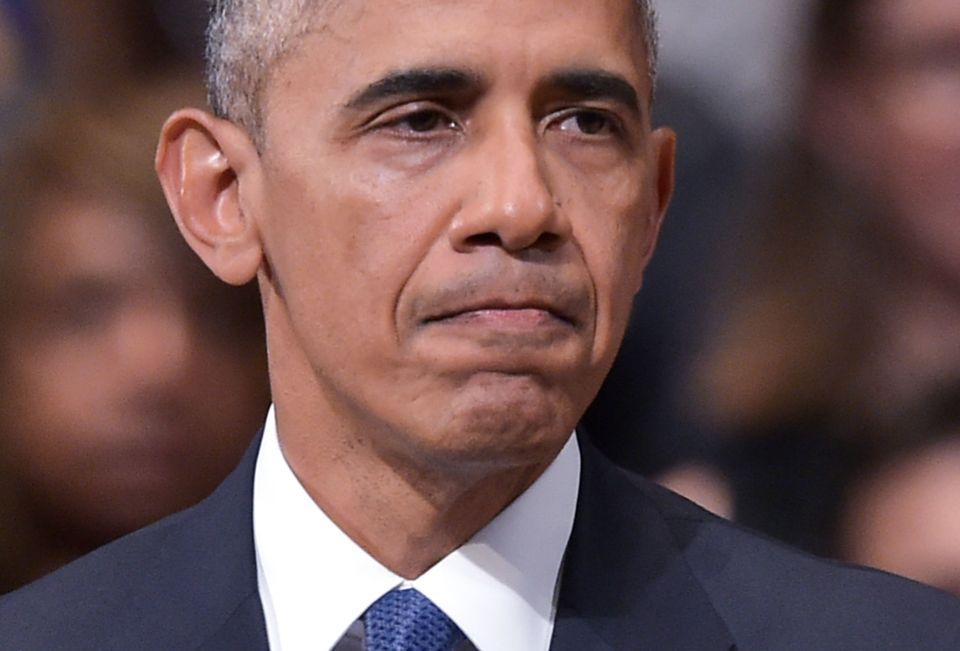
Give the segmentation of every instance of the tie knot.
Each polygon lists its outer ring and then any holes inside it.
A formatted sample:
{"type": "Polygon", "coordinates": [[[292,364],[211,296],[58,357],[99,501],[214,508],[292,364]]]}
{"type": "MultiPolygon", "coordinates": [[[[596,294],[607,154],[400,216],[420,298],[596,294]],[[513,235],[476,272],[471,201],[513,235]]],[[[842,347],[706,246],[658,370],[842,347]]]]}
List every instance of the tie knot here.
{"type": "Polygon", "coordinates": [[[451,619],[423,594],[414,589],[401,590],[397,589],[386,594],[369,607],[363,617],[365,629],[366,647],[367,651],[449,651],[465,637],[451,619]]]}

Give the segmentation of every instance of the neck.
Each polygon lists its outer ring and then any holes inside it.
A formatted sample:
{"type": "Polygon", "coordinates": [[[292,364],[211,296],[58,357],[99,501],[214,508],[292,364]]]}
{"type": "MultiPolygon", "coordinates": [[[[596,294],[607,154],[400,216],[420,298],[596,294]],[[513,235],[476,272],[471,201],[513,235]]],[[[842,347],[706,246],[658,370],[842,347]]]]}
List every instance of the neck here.
{"type": "Polygon", "coordinates": [[[423,462],[378,452],[375,446],[356,443],[358,438],[347,441],[334,435],[338,429],[330,427],[330,420],[310,420],[302,409],[285,409],[278,402],[276,410],[281,449],[287,462],[309,495],[334,523],[388,569],[407,579],[415,579],[470,538],[532,484],[548,466],[550,462],[501,467],[488,464],[462,463],[438,464],[429,459],[423,462]]]}

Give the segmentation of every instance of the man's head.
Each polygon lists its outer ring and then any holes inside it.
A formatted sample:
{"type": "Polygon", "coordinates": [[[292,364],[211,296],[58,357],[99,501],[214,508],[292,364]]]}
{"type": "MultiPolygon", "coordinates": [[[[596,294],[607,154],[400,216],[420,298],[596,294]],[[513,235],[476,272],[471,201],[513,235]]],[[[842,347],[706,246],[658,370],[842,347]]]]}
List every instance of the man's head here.
{"type": "Polygon", "coordinates": [[[241,283],[257,274],[264,299],[274,396],[286,438],[311,428],[333,455],[369,453],[437,468],[540,463],[559,448],[596,392],[616,353],[672,188],[673,137],[669,131],[650,129],[648,39],[631,0],[513,0],[360,0],[332,3],[302,29],[295,43],[260,83],[262,147],[257,147],[243,127],[190,109],[167,121],[157,167],[182,231],[195,250],[224,280],[241,283]]]}
{"type": "MultiPolygon", "coordinates": [[[[207,61],[209,100],[215,114],[245,127],[255,141],[260,142],[263,116],[262,92],[275,66],[309,28],[319,10],[331,11],[344,0],[215,0],[208,30],[207,61]]],[[[635,0],[636,18],[644,34],[646,55],[651,79],[656,78],[657,35],[655,16],[649,0],[635,0]]]]}

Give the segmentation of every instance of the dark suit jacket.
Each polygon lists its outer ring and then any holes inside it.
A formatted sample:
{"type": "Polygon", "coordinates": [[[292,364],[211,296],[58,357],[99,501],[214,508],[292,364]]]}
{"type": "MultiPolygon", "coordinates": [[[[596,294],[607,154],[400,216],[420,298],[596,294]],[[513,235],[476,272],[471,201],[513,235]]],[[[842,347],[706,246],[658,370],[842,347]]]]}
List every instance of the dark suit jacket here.
{"type": "MultiPolygon", "coordinates": [[[[583,446],[581,489],[574,526],[564,565],[552,648],[559,650],[625,649],[697,651],[832,650],[854,651],[960,649],[960,602],[937,591],[879,572],[822,561],[771,542],[714,517],[681,498],[616,468],[590,447],[583,446]]],[[[196,506],[109,545],[0,601],[0,649],[22,651],[92,650],[163,651],[195,649],[233,651],[268,649],[257,584],[251,510],[255,443],[238,468],[211,497],[196,506]]]]}

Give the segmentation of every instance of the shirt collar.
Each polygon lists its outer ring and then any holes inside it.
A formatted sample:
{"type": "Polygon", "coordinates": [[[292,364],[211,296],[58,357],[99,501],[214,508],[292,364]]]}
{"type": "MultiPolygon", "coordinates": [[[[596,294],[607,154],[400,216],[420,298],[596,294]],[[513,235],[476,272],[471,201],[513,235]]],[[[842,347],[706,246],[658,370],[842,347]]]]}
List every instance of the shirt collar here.
{"type": "MultiPolygon", "coordinates": [[[[556,589],[562,560],[572,527],[579,485],[580,457],[574,434],[547,470],[519,497],[461,547],[452,552],[415,581],[405,583],[421,591],[449,616],[479,650],[525,651],[548,648],[554,624],[556,589]]],[[[271,650],[331,649],[351,625],[380,596],[406,582],[378,562],[337,527],[307,494],[284,459],[279,443],[274,410],[270,408],[255,471],[253,519],[259,583],[271,650]]]]}

